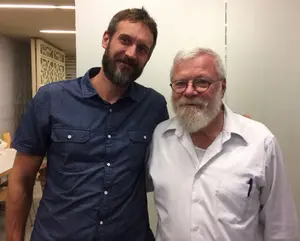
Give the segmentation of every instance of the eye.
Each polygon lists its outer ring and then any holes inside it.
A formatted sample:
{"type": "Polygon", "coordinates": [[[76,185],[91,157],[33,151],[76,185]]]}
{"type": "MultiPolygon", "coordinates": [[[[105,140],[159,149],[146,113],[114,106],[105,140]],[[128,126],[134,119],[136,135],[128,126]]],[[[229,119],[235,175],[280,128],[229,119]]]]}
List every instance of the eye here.
{"type": "Polygon", "coordinates": [[[140,45],[137,46],[137,51],[143,54],[147,54],[149,50],[146,46],[140,45]]]}
{"type": "Polygon", "coordinates": [[[211,83],[211,81],[201,78],[198,78],[194,80],[193,83],[195,87],[205,88],[209,86],[211,83]]]}
{"type": "Polygon", "coordinates": [[[127,37],[123,36],[121,36],[120,35],[119,40],[121,43],[121,44],[126,45],[130,45],[131,43],[131,39],[127,37]]]}
{"type": "Polygon", "coordinates": [[[177,86],[182,86],[186,85],[186,82],[184,81],[176,81],[174,84],[177,86]]]}
{"type": "Polygon", "coordinates": [[[181,88],[185,88],[187,83],[184,81],[178,80],[180,81],[176,81],[172,83],[173,87],[177,89],[181,88]]]}

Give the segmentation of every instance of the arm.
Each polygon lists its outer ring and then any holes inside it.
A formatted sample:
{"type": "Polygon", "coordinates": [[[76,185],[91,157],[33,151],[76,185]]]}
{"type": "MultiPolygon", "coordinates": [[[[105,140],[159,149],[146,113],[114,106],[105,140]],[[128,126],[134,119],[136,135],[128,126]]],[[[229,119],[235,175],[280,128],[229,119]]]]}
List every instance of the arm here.
{"type": "MultiPolygon", "coordinates": [[[[146,163],[146,191],[149,192],[153,192],[154,190],[152,179],[149,174],[149,163],[150,155],[152,152],[152,142],[147,149],[145,161],[146,163]]],[[[167,107],[167,103],[164,97],[163,98],[163,103],[160,105],[158,105],[162,107],[161,108],[159,112],[157,125],[162,122],[168,119],[169,119],[169,115],[167,107]]]]}
{"type": "Polygon", "coordinates": [[[167,103],[164,97],[164,101],[162,105],[160,106],[162,106],[159,117],[160,117],[158,123],[156,124],[158,124],[168,119],[169,119],[169,115],[167,105],[167,103]]]}
{"type": "Polygon", "coordinates": [[[17,152],[11,174],[9,176],[9,182],[6,213],[6,227],[7,241],[24,241],[25,226],[32,202],[32,196],[35,179],[43,158],[50,144],[51,127],[50,116],[49,112],[50,112],[49,94],[45,85],[45,87],[40,88],[33,100],[31,100],[23,115],[22,120],[13,138],[12,147],[17,150],[17,152]]]}
{"type": "Polygon", "coordinates": [[[149,173],[149,162],[150,154],[152,147],[152,142],[148,148],[147,147],[146,160],[146,190],[148,194],[148,192],[152,192],[154,191],[154,187],[153,184],[152,179],[149,173]]]}
{"type": "Polygon", "coordinates": [[[278,143],[274,137],[266,146],[265,167],[265,176],[266,184],[261,193],[261,199],[262,209],[260,215],[260,220],[264,227],[264,241],[297,241],[299,238],[299,227],[297,213],[284,169],[283,158],[278,143]]]}
{"type": "Polygon", "coordinates": [[[27,219],[30,209],[32,201],[33,188],[36,176],[43,159],[43,156],[32,156],[17,152],[12,171],[9,177],[8,195],[6,202],[6,241],[23,241],[25,233],[25,227],[27,219]]]}

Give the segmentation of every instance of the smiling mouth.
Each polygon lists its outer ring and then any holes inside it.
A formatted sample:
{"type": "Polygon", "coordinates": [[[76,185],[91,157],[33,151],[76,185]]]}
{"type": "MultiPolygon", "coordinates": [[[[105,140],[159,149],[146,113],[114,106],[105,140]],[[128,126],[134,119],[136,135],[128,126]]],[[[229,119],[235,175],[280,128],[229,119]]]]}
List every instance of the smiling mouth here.
{"type": "Polygon", "coordinates": [[[184,104],[180,106],[183,107],[192,107],[201,109],[204,107],[202,105],[196,104],[184,104]]]}
{"type": "Polygon", "coordinates": [[[182,106],[199,106],[196,104],[185,104],[182,106]]]}

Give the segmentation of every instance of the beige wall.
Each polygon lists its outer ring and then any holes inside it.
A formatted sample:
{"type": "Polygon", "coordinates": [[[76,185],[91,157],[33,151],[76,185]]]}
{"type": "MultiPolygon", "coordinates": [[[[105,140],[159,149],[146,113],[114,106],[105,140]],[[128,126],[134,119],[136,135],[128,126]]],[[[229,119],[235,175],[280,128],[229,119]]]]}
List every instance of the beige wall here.
{"type": "Polygon", "coordinates": [[[300,167],[300,73],[299,63],[300,47],[299,43],[300,39],[300,0],[289,0],[285,1],[281,0],[244,0],[232,1],[228,0],[228,47],[227,60],[228,77],[227,100],[230,106],[239,113],[247,113],[253,118],[264,123],[274,132],[282,148],[285,164],[295,200],[298,210],[300,215],[300,177],[299,173],[300,167]]]}
{"type": "Polygon", "coordinates": [[[13,135],[17,124],[26,104],[31,97],[31,80],[30,57],[30,44],[27,42],[20,41],[0,34],[0,134],[4,132],[9,131],[13,135]]]}
{"type": "Polygon", "coordinates": [[[114,14],[120,10],[127,8],[140,7],[144,6],[157,22],[158,28],[158,38],[156,47],[142,75],[137,81],[146,86],[154,88],[165,96],[169,106],[169,110],[171,114],[170,99],[171,89],[169,85],[169,73],[173,58],[178,50],[194,48],[196,46],[204,46],[214,48],[223,58],[225,55],[225,21],[224,15],[225,13],[224,1],[216,0],[188,0],[182,1],[166,0],[162,1],[144,0],[130,0],[126,1],[114,0],[107,1],[89,0],[89,4],[86,4],[86,0],[76,0],[76,38],[77,72],[78,76],[82,75],[91,67],[101,65],[102,57],[104,50],[101,44],[103,32],[107,29],[109,22],[114,14]]]}
{"type": "Polygon", "coordinates": [[[76,78],[77,74],[76,73],[76,56],[66,56],[65,64],[66,68],[66,79],[72,79],[76,78]]]}

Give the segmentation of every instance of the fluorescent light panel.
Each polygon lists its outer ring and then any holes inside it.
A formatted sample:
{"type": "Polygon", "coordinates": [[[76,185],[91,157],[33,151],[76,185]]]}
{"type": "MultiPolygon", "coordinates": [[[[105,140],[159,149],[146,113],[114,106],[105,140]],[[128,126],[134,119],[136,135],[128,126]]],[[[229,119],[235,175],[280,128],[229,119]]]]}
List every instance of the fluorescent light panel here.
{"type": "Polygon", "coordinates": [[[74,34],[77,32],[73,30],[40,30],[41,33],[45,33],[58,34],[74,34]]]}
{"type": "Polygon", "coordinates": [[[0,8],[7,8],[24,9],[75,9],[75,6],[69,6],[57,5],[59,6],[51,5],[44,5],[26,4],[0,4],[0,8]]]}

